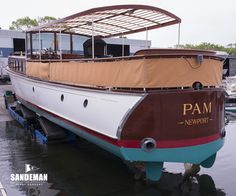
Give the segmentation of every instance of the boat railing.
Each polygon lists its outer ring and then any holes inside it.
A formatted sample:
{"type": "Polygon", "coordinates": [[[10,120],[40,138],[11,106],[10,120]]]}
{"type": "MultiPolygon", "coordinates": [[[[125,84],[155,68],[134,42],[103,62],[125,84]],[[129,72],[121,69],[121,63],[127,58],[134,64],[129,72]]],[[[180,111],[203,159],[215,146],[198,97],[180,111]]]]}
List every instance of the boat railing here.
{"type": "Polygon", "coordinates": [[[8,59],[8,67],[12,70],[17,72],[24,73],[25,75],[26,71],[26,60],[24,56],[10,56],[8,59]]]}
{"type": "MultiPolygon", "coordinates": [[[[193,54],[187,55],[166,55],[160,54],[162,55],[139,55],[133,56],[117,57],[113,57],[97,58],[91,59],[93,58],[82,58],[84,57],[79,58],[75,58],[69,59],[70,58],[56,59],[40,59],[42,60],[36,59],[27,59],[27,62],[39,62],[44,63],[49,62],[53,63],[54,62],[108,62],[117,61],[141,59],[150,59],[157,58],[155,59],[162,58],[197,58],[196,55],[191,55],[193,54]]],[[[219,60],[221,60],[221,58],[216,56],[210,55],[206,55],[208,56],[204,56],[204,58],[219,60]]]]}

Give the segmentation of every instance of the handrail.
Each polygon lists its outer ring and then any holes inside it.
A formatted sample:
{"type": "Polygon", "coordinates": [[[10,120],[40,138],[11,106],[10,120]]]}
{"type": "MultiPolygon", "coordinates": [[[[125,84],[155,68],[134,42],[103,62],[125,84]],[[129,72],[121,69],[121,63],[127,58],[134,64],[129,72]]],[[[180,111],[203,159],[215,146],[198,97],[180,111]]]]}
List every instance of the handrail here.
{"type": "Polygon", "coordinates": [[[23,57],[19,56],[10,56],[8,59],[8,67],[12,70],[16,71],[17,72],[26,73],[26,58],[22,56],[23,57]]]}
{"type": "MultiPolygon", "coordinates": [[[[95,58],[94,59],[90,58],[68,59],[62,59],[62,60],[54,58],[52,59],[41,59],[41,62],[67,62],[71,61],[88,62],[92,61],[95,62],[108,62],[112,61],[129,60],[141,59],[156,58],[178,58],[183,57],[194,58],[198,56],[200,54],[198,53],[174,53],[172,54],[146,54],[131,56],[117,57],[113,57],[95,58]]],[[[218,60],[223,60],[225,59],[219,56],[208,54],[203,54],[204,57],[218,60]]],[[[32,62],[40,62],[39,59],[27,59],[27,61],[32,62]]]]}

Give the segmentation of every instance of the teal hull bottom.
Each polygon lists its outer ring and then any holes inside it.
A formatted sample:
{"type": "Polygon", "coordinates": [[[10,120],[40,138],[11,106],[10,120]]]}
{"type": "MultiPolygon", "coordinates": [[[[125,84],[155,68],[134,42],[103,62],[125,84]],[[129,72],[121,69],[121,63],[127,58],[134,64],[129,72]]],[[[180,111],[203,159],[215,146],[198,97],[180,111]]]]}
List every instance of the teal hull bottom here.
{"type": "Polygon", "coordinates": [[[116,146],[112,146],[108,145],[110,150],[112,148],[116,148],[111,151],[119,153],[116,155],[127,161],[134,162],[140,162],[144,163],[146,174],[146,179],[153,181],[158,181],[161,176],[163,168],[163,162],[172,162],[187,163],[198,164],[206,168],[212,167],[215,161],[217,152],[224,144],[224,138],[219,139],[214,141],[206,144],[177,148],[170,148],[154,149],[153,151],[147,152],[140,148],[125,148],[121,147],[118,150],[116,146]]]}
{"type": "Polygon", "coordinates": [[[152,151],[148,152],[143,150],[144,149],[136,148],[120,148],[120,152],[125,160],[134,161],[158,162],[164,162],[162,161],[171,162],[181,162],[185,163],[186,162],[195,164],[199,164],[207,159],[217,152],[223,145],[224,143],[224,139],[218,139],[218,140],[205,144],[198,145],[178,148],[166,148],[156,149],[152,151]]]}

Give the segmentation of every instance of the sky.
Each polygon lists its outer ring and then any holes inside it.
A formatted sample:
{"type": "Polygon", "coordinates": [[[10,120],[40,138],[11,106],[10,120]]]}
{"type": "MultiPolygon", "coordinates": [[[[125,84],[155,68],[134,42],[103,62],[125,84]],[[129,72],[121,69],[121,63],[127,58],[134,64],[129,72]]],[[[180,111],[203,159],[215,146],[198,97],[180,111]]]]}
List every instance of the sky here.
{"type": "MultiPolygon", "coordinates": [[[[46,16],[53,16],[57,18],[62,18],[91,8],[111,5],[130,4],[140,4],[149,5],[161,8],[173,13],[182,19],[181,28],[181,35],[180,44],[199,44],[203,42],[208,42],[225,46],[231,43],[236,43],[236,0],[159,0],[89,0],[85,1],[79,0],[68,0],[64,1],[46,0],[35,1],[29,0],[9,0],[1,3],[0,16],[0,27],[3,29],[8,29],[12,21],[22,17],[28,16],[31,18],[36,18],[46,16]]],[[[148,39],[152,41],[152,47],[172,47],[177,44],[178,36],[178,25],[171,26],[149,31],[148,35],[148,39]]],[[[142,39],[146,39],[146,33],[141,33],[127,36],[129,38],[142,39]]]]}

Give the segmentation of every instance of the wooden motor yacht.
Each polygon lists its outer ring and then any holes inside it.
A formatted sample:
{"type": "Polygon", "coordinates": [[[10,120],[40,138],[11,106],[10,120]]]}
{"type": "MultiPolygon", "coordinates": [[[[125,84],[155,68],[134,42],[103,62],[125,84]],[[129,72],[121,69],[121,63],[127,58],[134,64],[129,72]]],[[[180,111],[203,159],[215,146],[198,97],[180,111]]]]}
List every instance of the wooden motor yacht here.
{"type": "Polygon", "coordinates": [[[27,30],[26,35],[26,57],[9,56],[8,70],[16,96],[22,105],[35,113],[68,130],[129,162],[135,163],[140,162],[144,165],[147,179],[154,181],[159,180],[163,169],[163,162],[178,162],[198,164],[204,167],[211,167],[215,160],[217,151],[223,146],[225,133],[224,110],[224,90],[220,87],[222,81],[223,59],[219,57],[212,51],[173,49],[148,49],[140,50],[132,55],[124,55],[124,46],[120,57],[108,52],[104,39],[117,36],[146,31],[180,23],[181,19],[169,12],[156,7],[141,5],[119,5],[91,9],[27,30]],[[83,45],[83,53],[78,53],[74,49],[77,44],[83,45]],[[51,44],[46,50],[43,46],[45,38],[51,44]],[[77,37],[84,37],[84,43],[77,43],[77,37]],[[67,46],[68,50],[64,50],[63,46],[67,46]]]}

